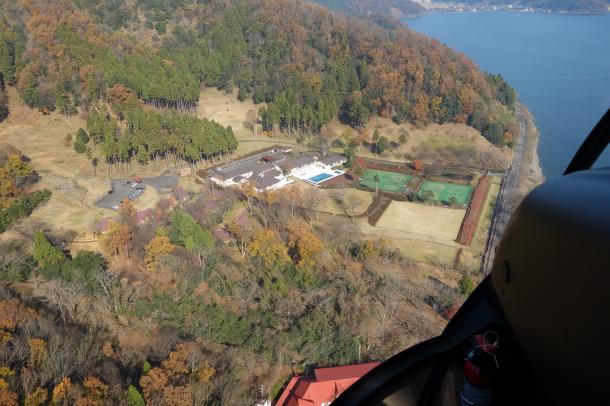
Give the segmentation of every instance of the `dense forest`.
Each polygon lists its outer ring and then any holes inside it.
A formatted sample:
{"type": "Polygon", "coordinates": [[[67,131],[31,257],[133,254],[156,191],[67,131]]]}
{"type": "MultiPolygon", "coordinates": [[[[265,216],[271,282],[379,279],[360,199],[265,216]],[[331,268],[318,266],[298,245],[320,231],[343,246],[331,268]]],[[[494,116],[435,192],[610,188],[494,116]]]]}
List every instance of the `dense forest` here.
{"type": "Polygon", "coordinates": [[[237,141],[230,126],[226,128],[214,122],[189,115],[180,115],[174,112],[164,113],[144,109],[132,94],[121,85],[116,85],[107,90],[107,99],[112,107],[110,112],[104,104],[91,108],[87,121],[88,135],[85,131],[85,140],[91,139],[94,145],[100,145],[109,168],[114,167],[129,166],[133,158],[139,165],[147,165],[150,161],[157,167],[162,159],[167,166],[171,157],[173,163],[185,161],[192,166],[196,166],[199,161],[204,160],[208,161],[232,153],[237,147],[237,141]]]}
{"type": "Polygon", "coordinates": [[[414,16],[423,14],[426,10],[420,3],[409,0],[315,0],[314,2],[322,5],[330,9],[350,14],[365,15],[371,15],[376,13],[393,14],[397,14],[401,16],[414,16]]]}
{"type": "Polygon", "coordinates": [[[269,103],[260,113],[265,130],[320,132],[334,116],[356,127],[362,126],[371,115],[378,114],[395,120],[422,123],[466,123],[482,131],[492,124],[506,125],[505,112],[513,109],[515,93],[501,77],[483,74],[470,60],[435,41],[401,27],[389,18],[377,18],[383,22],[335,15],[318,5],[282,0],[211,1],[202,5],[193,1],[161,2],[79,1],[74,4],[66,0],[24,0],[16,5],[11,2],[2,6],[12,17],[0,25],[4,42],[0,44],[0,70],[10,83],[15,83],[23,98],[30,106],[73,114],[79,106],[88,111],[96,100],[106,97],[108,87],[122,85],[148,105],[186,114],[197,106],[200,86],[211,86],[226,90],[238,89],[238,98],[269,103]]]}
{"type": "Polygon", "coordinates": [[[546,10],[571,12],[576,13],[607,13],[610,6],[609,0],[461,0],[457,1],[449,0],[441,0],[441,2],[451,2],[471,4],[498,5],[502,6],[509,5],[546,10]]]}
{"type": "Polygon", "coordinates": [[[121,205],[118,218],[111,222],[101,238],[105,256],[82,250],[72,256],[61,249],[55,236],[38,231],[33,234],[31,254],[15,253],[3,246],[0,279],[32,297],[34,309],[20,304],[14,294],[0,292],[0,310],[5,308],[0,323],[0,399],[18,399],[20,404],[137,405],[235,405],[252,404],[261,396],[274,396],[280,386],[259,391],[261,385],[275,380],[273,372],[290,364],[338,365],[385,358],[403,348],[437,333],[443,324],[437,312],[446,315],[460,299],[460,292],[420,276],[412,262],[382,240],[363,238],[356,226],[346,219],[317,220],[318,189],[302,194],[298,188],[262,196],[232,190],[218,191],[208,186],[199,197],[173,212],[159,204],[152,221],[137,225],[134,208],[127,199],[121,205]],[[237,204],[242,208],[232,217],[226,215],[237,204]],[[222,244],[222,239],[235,240],[235,245],[222,244]],[[39,403],[26,403],[35,396],[39,403]]]}

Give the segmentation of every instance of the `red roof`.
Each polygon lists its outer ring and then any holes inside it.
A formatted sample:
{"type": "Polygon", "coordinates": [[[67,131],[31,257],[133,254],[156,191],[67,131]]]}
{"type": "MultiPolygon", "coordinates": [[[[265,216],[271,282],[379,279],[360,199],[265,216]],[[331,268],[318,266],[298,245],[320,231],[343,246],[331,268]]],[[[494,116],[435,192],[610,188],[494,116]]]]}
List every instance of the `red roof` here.
{"type": "Polygon", "coordinates": [[[378,365],[378,361],[370,363],[346,366],[315,369],[313,377],[309,376],[297,376],[292,378],[276,404],[276,406],[320,406],[325,405],[333,401],[344,391],[361,377],[378,365]]]}
{"type": "Polygon", "coordinates": [[[380,363],[376,362],[373,362],[371,363],[359,364],[346,366],[332,367],[315,369],[314,374],[317,381],[325,381],[345,379],[355,378],[359,378],[361,377],[380,363]]]}

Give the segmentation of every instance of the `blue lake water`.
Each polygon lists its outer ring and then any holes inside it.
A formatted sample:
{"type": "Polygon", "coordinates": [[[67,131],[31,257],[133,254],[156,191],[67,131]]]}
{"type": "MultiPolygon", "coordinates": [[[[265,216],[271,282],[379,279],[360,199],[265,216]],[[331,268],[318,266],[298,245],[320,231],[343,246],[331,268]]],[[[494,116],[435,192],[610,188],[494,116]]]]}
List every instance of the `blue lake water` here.
{"type": "MultiPolygon", "coordinates": [[[[538,150],[544,175],[548,177],[560,176],[580,144],[596,123],[610,106],[610,15],[581,15],[503,12],[486,12],[482,13],[456,13],[434,14],[404,21],[411,29],[426,34],[467,55],[483,69],[492,73],[500,73],[515,87],[519,98],[533,114],[541,134],[538,150]]],[[[610,165],[610,151],[605,151],[602,163],[610,165]]]]}

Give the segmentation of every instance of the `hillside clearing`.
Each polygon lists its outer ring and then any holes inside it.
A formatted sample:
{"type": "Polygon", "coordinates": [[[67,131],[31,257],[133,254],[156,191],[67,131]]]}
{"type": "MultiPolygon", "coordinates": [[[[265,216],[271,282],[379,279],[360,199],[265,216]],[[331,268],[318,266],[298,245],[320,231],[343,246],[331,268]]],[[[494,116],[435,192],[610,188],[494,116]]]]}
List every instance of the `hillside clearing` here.
{"type": "Polygon", "coordinates": [[[445,240],[451,242],[456,238],[458,232],[466,210],[424,205],[410,202],[404,202],[392,201],[377,223],[376,227],[380,228],[393,230],[401,232],[425,235],[440,240],[445,240]]]}

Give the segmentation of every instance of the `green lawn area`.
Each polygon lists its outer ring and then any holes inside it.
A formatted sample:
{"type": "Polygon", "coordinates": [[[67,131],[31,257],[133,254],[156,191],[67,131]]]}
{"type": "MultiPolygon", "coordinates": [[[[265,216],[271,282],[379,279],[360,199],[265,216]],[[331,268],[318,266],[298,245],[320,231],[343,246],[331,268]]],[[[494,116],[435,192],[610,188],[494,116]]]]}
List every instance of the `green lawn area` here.
{"type": "Polygon", "coordinates": [[[373,190],[377,187],[382,191],[394,193],[402,193],[407,184],[409,183],[412,177],[411,175],[402,174],[393,172],[380,171],[380,170],[367,169],[360,180],[359,184],[373,190]],[[378,184],[374,180],[376,175],[379,180],[378,184]]]}
{"type": "Polygon", "coordinates": [[[418,198],[423,199],[424,192],[428,190],[432,192],[433,196],[430,200],[442,203],[447,205],[452,197],[455,197],[459,206],[467,206],[473,191],[473,187],[469,185],[465,185],[431,181],[427,180],[421,184],[417,193],[418,198]]]}

